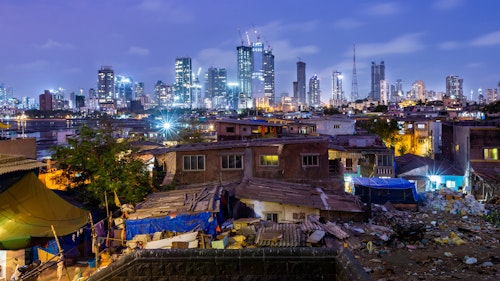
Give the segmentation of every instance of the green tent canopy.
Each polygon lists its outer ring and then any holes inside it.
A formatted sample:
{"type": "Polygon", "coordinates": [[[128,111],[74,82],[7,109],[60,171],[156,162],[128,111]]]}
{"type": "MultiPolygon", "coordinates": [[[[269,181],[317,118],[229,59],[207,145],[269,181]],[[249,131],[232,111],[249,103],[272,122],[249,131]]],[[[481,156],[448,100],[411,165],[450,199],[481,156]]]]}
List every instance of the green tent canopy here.
{"type": "Polygon", "coordinates": [[[51,226],[53,226],[58,236],[66,235],[76,231],[88,222],[89,212],[73,205],[63,199],[45,186],[34,173],[29,173],[11,187],[0,194],[0,249],[9,250],[23,249],[30,246],[31,238],[53,238],[53,234],[51,226]]]}

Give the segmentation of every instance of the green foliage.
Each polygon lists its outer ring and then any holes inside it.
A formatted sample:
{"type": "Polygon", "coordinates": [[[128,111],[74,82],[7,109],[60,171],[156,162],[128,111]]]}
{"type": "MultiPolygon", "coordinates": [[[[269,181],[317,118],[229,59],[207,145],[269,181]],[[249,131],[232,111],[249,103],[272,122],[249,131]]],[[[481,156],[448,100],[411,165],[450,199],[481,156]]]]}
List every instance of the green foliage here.
{"type": "Polygon", "coordinates": [[[358,125],[362,128],[365,129],[369,132],[377,135],[385,142],[388,147],[394,147],[397,140],[398,135],[398,131],[401,129],[399,125],[396,120],[392,119],[388,121],[387,119],[377,118],[373,118],[367,121],[362,122],[358,125]]]}
{"type": "Polygon", "coordinates": [[[341,113],[337,108],[329,107],[325,107],[323,111],[324,114],[327,115],[332,115],[341,114],[341,113]]]}
{"type": "Polygon", "coordinates": [[[384,105],[377,105],[377,106],[373,108],[372,112],[381,112],[385,113],[388,112],[388,106],[384,105]]]}
{"type": "Polygon", "coordinates": [[[86,207],[91,208],[97,206],[102,209],[106,208],[105,201],[105,193],[107,197],[108,206],[114,206],[114,191],[118,195],[121,203],[130,203],[134,204],[141,201],[151,190],[149,173],[141,160],[136,158],[128,142],[116,140],[113,136],[113,130],[109,120],[101,120],[100,127],[96,129],[86,126],[81,127],[78,135],[68,139],[68,145],[55,147],[52,157],[63,171],[60,181],[70,183],[68,188],[77,193],[79,198],[86,207]]]}
{"type": "Polygon", "coordinates": [[[500,101],[496,101],[495,103],[491,103],[486,105],[483,110],[483,111],[488,113],[491,114],[500,112],[500,101]]]}
{"type": "Polygon", "coordinates": [[[498,210],[494,210],[489,213],[489,214],[484,216],[484,219],[489,222],[495,225],[496,226],[500,226],[500,211],[498,210]]]}

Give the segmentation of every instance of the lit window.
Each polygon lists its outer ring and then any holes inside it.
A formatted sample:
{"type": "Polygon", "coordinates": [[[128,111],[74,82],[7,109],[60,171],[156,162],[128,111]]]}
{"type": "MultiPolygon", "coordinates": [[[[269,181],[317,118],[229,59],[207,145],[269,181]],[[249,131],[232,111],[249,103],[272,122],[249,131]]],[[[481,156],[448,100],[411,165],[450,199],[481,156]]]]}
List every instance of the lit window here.
{"type": "Polygon", "coordinates": [[[260,158],[260,165],[263,166],[278,166],[278,155],[261,155],[260,158]]]}
{"type": "Polygon", "coordinates": [[[203,155],[186,155],[188,156],[183,156],[183,167],[185,171],[192,171],[205,170],[205,156],[203,155]]]}
{"type": "Polygon", "coordinates": [[[487,160],[499,160],[498,155],[498,148],[486,148],[482,151],[484,151],[484,159],[487,160]]]}
{"type": "Polygon", "coordinates": [[[408,124],[408,129],[412,129],[413,128],[413,124],[408,124]]]}
{"type": "Polygon", "coordinates": [[[225,155],[221,156],[221,163],[222,169],[242,169],[243,167],[243,160],[242,162],[243,156],[241,155],[225,155]]]}
{"type": "Polygon", "coordinates": [[[302,155],[302,166],[319,166],[319,155],[302,155]]]}
{"type": "Polygon", "coordinates": [[[420,129],[425,129],[425,124],[417,124],[417,128],[420,129]]]}

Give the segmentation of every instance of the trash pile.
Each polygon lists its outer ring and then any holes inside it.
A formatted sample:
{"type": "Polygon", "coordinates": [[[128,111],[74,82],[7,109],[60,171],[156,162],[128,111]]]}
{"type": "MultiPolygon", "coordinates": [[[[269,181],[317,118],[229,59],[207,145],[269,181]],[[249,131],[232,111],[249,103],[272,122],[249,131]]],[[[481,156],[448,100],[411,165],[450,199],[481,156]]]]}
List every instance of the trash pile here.
{"type": "Polygon", "coordinates": [[[412,211],[397,209],[389,202],[383,205],[371,204],[372,216],[367,222],[351,222],[343,224],[343,228],[351,235],[351,239],[359,239],[358,248],[349,247],[361,264],[374,280],[437,280],[460,279],[489,280],[500,280],[500,227],[499,220],[500,200],[483,204],[479,202],[471,195],[467,195],[447,189],[421,194],[418,210],[412,211]]]}
{"type": "Polygon", "coordinates": [[[455,215],[484,215],[489,212],[485,209],[485,205],[479,202],[475,199],[473,195],[469,194],[464,196],[464,194],[446,188],[431,192],[424,193],[424,209],[432,210],[437,211],[445,211],[455,215]]]}

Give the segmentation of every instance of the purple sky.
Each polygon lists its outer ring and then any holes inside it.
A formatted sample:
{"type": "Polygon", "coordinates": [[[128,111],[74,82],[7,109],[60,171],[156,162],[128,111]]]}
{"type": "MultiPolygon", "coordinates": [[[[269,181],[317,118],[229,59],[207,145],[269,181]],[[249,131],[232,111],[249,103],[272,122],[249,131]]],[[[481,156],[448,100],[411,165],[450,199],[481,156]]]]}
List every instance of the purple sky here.
{"type": "Polygon", "coordinates": [[[152,93],[154,81],[161,80],[169,84],[174,82],[174,65],[176,57],[191,56],[196,71],[201,67],[203,74],[209,66],[228,69],[229,80],[234,81],[236,76],[236,46],[241,44],[238,29],[244,37],[247,31],[252,41],[256,40],[255,29],[262,41],[274,50],[276,70],[276,95],[286,92],[292,93],[292,82],[296,80],[296,63],[299,58],[306,63],[306,79],[317,73],[321,80],[322,100],[327,101],[331,94],[331,73],[335,69],[344,74],[344,91],[348,96],[351,91],[352,61],[352,44],[356,42],[358,92],[360,97],[366,97],[370,89],[370,63],[385,60],[387,80],[391,83],[401,78],[406,92],[415,80],[424,80],[428,90],[445,91],[445,76],[453,74],[464,78],[464,92],[469,96],[472,89],[477,96],[477,88],[496,88],[500,80],[500,0],[469,1],[465,0],[350,1],[256,0],[252,1],[226,0],[199,1],[195,0],[92,0],[5,0],[0,3],[0,83],[13,88],[15,97],[29,96],[36,97],[46,89],[64,88],[67,95],[84,87],[85,93],[96,85],[97,71],[103,65],[111,65],[117,74],[129,75],[136,81],[144,82],[148,93],[152,93]]]}

